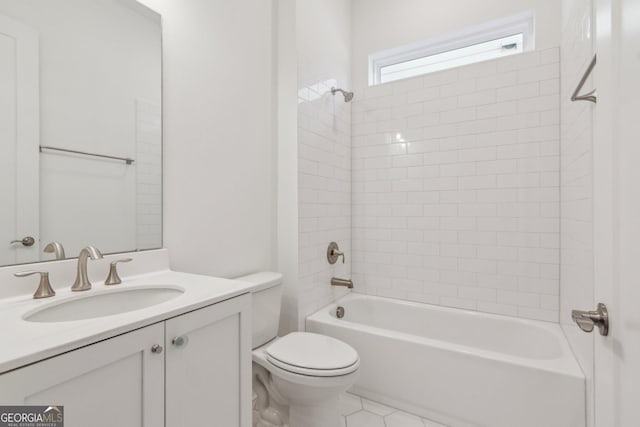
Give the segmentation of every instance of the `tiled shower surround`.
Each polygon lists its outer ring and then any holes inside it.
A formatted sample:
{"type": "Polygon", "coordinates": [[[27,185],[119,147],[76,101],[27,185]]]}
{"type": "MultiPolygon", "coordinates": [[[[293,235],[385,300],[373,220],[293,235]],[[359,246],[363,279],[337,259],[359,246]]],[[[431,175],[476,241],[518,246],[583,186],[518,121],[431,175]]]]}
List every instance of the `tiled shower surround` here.
{"type": "Polygon", "coordinates": [[[353,277],[357,292],[542,320],[559,321],[559,48],[517,55],[358,90],[352,105],[352,215],[353,277]]]}
{"type": "Polygon", "coordinates": [[[298,150],[298,276],[296,281],[298,320],[298,328],[303,330],[305,317],[347,293],[347,289],[330,286],[331,277],[349,278],[351,274],[352,249],[351,244],[351,103],[345,103],[341,94],[332,95],[331,87],[350,88],[351,3],[340,0],[325,0],[317,2],[295,2],[298,100],[297,116],[298,150]],[[331,241],[335,241],[346,254],[344,265],[341,261],[331,266],[327,261],[327,247],[331,241]]]}
{"type": "MultiPolygon", "coordinates": [[[[331,86],[339,86],[336,79],[324,79],[299,89],[298,119],[299,251],[299,319],[303,322],[305,317],[348,292],[343,288],[336,288],[329,285],[332,276],[349,278],[351,274],[351,210],[350,105],[344,102],[341,95],[331,96],[331,86]],[[336,241],[346,254],[345,263],[328,264],[326,255],[327,247],[330,241],[336,241]]],[[[299,75],[307,76],[311,61],[299,54],[299,75]]]]}

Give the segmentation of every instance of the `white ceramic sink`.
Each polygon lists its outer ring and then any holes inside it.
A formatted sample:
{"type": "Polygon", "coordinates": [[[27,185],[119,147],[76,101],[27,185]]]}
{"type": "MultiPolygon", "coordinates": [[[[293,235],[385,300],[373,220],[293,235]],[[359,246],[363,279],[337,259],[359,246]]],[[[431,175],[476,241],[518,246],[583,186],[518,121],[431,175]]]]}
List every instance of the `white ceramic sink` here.
{"type": "Polygon", "coordinates": [[[62,322],[89,319],[120,314],[149,307],[166,302],[180,296],[184,293],[184,289],[177,286],[165,285],[150,285],[142,287],[129,289],[121,289],[94,294],[83,295],[65,300],[57,303],[55,302],[30,312],[24,315],[24,320],[32,322],[62,322]]]}

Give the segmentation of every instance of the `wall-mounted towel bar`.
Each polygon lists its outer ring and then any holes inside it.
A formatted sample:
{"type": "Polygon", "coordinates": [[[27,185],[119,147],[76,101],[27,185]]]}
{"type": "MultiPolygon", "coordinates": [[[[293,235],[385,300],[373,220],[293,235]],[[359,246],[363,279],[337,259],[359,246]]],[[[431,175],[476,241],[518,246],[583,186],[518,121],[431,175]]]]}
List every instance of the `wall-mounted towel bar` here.
{"type": "Polygon", "coordinates": [[[134,159],[114,156],[99,154],[92,153],[75,150],[47,146],[39,145],[40,153],[44,150],[57,151],[70,153],[89,156],[112,159],[115,160],[124,161],[128,165],[132,165],[135,161],[134,159]]]}
{"type": "Polygon", "coordinates": [[[589,66],[582,77],[578,85],[573,93],[571,97],[571,101],[591,101],[589,102],[597,103],[596,89],[583,95],[577,95],[582,89],[583,86],[593,70],[596,64],[596,56],[595,54],[589,66]]]}

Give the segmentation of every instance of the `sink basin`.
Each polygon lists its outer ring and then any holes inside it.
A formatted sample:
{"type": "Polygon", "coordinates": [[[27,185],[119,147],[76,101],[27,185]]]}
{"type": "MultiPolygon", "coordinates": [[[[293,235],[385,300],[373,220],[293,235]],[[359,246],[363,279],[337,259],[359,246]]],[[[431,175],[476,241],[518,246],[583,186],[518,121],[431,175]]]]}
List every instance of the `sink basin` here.
{"type": "Polygon", "coordinates": [[[24,320],[32,322],[59,322],[83,320],[125,313],[149,307],[166,302],[183,294],[185,289],[175,286],[163,285],[165,286],[148,286],[130,289],[122,289],[68,299],[57,303],[53,303],[26,314],[24,320]]]}

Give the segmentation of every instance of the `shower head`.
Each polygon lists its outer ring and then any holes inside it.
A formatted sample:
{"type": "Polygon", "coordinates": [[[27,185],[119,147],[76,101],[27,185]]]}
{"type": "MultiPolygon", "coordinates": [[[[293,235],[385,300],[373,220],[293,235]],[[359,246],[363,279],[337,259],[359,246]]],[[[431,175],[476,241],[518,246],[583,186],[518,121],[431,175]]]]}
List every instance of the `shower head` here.
{"type": "Polygon", "coordinates": [[[336,93],[336,92],[340,92],[342,93],[344,97],[344,101],[348,103],[349,102],[353,99],[354,95],[354,93],[345,91],[342,89],[333,87],[331,88],[331,92],[334,96],[336,93]]]}

